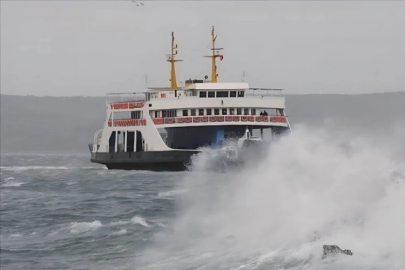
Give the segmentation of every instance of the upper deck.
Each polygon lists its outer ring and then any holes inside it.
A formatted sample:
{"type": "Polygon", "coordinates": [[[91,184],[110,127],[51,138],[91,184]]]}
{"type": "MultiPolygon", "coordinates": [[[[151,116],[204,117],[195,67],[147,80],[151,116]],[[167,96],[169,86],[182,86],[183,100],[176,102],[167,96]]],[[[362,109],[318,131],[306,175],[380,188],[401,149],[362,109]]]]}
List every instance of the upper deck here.
{"type": "MultiPolygon", "coordinates": [[[[148,102],[150,109],[166,109],[189,108],[197,108],[217,106],[217,105],[224,106],[241,107],[274,108],[283,109],[285,98],[282,89],[254,88],[249,88],[248,83],[197,83],[189,86],[176,89],[162,88],[148,88],[146,91],[137,93],[112,93],[108,94],[107,102],[108,104],[124,102],[148,102]]],[[[118,109],[125,109],[118,106],[118,109]]]]}

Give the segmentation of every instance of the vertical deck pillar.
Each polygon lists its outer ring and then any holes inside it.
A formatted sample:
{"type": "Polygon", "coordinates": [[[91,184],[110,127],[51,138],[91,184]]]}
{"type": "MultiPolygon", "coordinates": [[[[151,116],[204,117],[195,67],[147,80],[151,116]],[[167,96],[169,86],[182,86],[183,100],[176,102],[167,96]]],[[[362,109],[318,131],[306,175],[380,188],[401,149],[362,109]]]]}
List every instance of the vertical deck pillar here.
{"type": "Polygon", "coordinates": [[[135,130],[134,133],[134,149],[133,147],[135,153],[136,151],[137,153],[137,130],[135,130]]]}
{"type": "Polygon", "coordinates": [[[127,137],[128,131],[124,131],[126,132],[123,132],[123,134],[124,138],[123,136],[124,142],[124,152],[127,152],[127,147],[128,135],[127,137]]]}
{"type": "Polygon", "coordinates": [[[119,137],[118,132],[119,131],[114,131],[115,133],[115,143],[114,152],[117,152],[118,140],[118,135],[119,137]]]}

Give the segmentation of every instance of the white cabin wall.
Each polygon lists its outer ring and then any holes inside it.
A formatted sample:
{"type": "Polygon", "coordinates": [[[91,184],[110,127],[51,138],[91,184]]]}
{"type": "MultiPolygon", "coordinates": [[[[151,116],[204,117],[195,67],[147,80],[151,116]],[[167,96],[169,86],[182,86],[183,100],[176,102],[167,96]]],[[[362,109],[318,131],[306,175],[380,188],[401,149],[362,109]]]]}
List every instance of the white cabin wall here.
{"type": "Polygon", "coordinates": [[[257,108],[255,109],[264,108],[276,108],[285,109],[285,101],[284,97],[261,98],[252,98],[248,97],[240,98],[208,98],[190,97],[185,98],[173,99],[158,99],[151,101],[152,106],[151,109],[158,110],[177,109],[178,113],[181,112],[181,113],[178,117],[182,115],[182,109],[185,108],[189,109],[196,108],[194,109],[203,108],[219,108],[223,107],[232,108],[257,108]]]}

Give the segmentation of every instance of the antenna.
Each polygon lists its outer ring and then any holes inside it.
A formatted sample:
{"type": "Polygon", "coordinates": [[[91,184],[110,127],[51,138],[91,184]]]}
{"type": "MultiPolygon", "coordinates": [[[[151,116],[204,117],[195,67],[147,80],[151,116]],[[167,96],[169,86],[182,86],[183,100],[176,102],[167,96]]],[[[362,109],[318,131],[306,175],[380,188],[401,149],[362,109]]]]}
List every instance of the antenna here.
{"type": "Polygon", "coordinates": [[[245,71],[243,71],[243,78],[242,80],[244,83],[245,79],[245,71]]]}
{"type": "Polygon", "coordinates": [[[147,88],[148,85],[147,74],[145,74],[145,87],[147,88]]]}

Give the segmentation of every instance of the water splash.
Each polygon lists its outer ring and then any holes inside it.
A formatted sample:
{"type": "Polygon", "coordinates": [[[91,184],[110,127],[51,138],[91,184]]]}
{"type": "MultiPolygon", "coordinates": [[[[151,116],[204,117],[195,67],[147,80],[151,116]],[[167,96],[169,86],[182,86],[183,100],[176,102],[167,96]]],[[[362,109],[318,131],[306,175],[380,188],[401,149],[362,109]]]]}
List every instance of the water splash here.
{"type": "MultiPolygon", "coordinates": [[[[187,175],[179,188],[187,190],[179,202],[180,206],[179,213],[172,225],[173,229],[170,233],[162,232],[155,235],[155,245],[145,252],[140,267],[144,266],[149,269],[188,268],[243,269],[266,269],[270,268],[287,269],[324,269],[326,263],[328,269],[358,269],[363,267],[398,269],[405,266],[405,234],[402,228],[405,221],[405,189],[404,156],[399,154],[398,149],[404,149],[402,140],[389,140],[376,142],[371,138],[349,138],[319,130],[315,131],[297,127],[293,133],[280,139],[272,145],[268,155],[256,164],[227,174],[216,174],[203,171],[205,165],[210,163],[206,155],[196,157],[193,164],[199,169],[187,175]],[[321,260],[323,244],[335,244],[352,250],[356,255],[336,260],[321,260]]],[[[403,131],[394,138],[405,137],[403,131]]]]}

